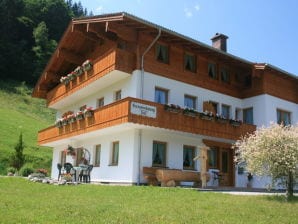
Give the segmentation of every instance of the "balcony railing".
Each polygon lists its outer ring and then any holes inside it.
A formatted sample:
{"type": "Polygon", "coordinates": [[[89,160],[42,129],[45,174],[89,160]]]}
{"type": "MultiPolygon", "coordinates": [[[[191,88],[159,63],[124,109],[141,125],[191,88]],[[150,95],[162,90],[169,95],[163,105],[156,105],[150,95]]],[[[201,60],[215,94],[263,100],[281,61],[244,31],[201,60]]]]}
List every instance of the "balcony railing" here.
{"type": "Polygon", "coordinates": [[[93,69],[87,72],[85,72],[71,81],[66,85],[60,84],[55,88],[48,93],[47,98],[48,105],[51,105],[81,89],[81,88],[86,86],[98,79],[106,75],[115,70],[118,70],[126,73],[131,74],[135,67],[135,55],[129,52],[122,50],[118,49],[114,49],[106,53],[96,60],[92,62],[93,64],[93,69]]]}
{"type": "Polygon", "coordinates": [[[126,123],[131,123],[144,125],[152,127],[161,128],[178,131],[220,138],[235,140],[239,139],[243,135],[249,132],[252,132],[257,128],[253,125],[242,124],[239,126],[234,126],[229,123],[222,123],[215,120],[205,120],[197,116],[192,116],[186,115],[181,112],[175,113],[165,110],[164,105],[129,97],[97,109],[94,111],[93,116],[84,118],[84,119],[75,121],[59,128],[55,126],[50,127],[40,131],[38,134],[38,143],[42,145],[56,141],[90,133],[102,129],[126,123]]]}

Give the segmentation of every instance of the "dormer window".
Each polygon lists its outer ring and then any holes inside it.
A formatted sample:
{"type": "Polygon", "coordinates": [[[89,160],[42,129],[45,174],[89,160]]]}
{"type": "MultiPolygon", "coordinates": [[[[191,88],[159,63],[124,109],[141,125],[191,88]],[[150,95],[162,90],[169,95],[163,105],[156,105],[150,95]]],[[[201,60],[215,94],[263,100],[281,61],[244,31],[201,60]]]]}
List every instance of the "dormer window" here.
{"type": "Polygon", "coordinates": [[[217,79],[216,70],[216,65],[213,63],[209,63],[208,66],[208,73],[209,77],[214,78],[212,79],[217,79]]]}
{"type": "Polygon", "coordinates": [[[156,59],[161,62],[164,63],[169,63],[169,50],[167,45],[159,44],[160,43],[156,44],[156,59]]]}
{"type": "Polygon", "coordinates": [[[196,56],[192,54],[188,53],[185,53],[184,56],[184,69],[192,72],[196,72],[196,56]]]}

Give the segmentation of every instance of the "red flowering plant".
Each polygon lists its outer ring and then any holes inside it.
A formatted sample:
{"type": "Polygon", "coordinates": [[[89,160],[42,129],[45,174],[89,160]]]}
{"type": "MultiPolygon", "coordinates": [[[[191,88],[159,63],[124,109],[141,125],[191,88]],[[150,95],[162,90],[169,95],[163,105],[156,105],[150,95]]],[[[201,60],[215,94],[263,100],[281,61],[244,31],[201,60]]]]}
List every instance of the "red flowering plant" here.
{"type": "Polygon", "coordinates": [[[41,169],[37,169],[36,172],[39,173],[44,174],[46,176],[48,172],[46,169],[40,168],[41,169]]]}

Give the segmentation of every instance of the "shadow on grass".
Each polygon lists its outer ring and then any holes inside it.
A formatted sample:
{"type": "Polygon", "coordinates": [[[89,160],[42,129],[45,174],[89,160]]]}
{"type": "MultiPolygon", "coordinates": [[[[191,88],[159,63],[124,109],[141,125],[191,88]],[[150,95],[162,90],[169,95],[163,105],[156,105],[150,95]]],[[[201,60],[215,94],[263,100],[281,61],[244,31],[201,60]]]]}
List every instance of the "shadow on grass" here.
{"type": "Polygon", "coordinates": [[[298,196],[294,196],[289,198],[288,200],[285,195],[275,195],[273,196],[266,196],[266,199],[269,201],[274,201],[282,203],[285,203],[298,204],[298,196]]]}

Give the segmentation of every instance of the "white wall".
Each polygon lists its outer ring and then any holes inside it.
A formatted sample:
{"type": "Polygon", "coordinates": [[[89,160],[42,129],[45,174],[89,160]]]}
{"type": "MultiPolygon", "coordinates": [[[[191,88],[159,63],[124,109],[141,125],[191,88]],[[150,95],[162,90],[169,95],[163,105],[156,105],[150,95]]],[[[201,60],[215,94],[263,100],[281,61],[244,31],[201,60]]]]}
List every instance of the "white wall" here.
{"type": "Polygon", "coordinates": [[[184,83],[173,80],[163,77],[155,75],[154,74],[145,72],[145,79],[144,98],[147,100],[154,101],[154,97],[155,87],[165,88],[169,90],[169,103],[178,104],[176,105],[184,106],[184,94],[189,95],[197,97],[197,111],[203,111],[203,102],[211,100],[218,103],[218,112],[221,113],[221,104],[230,105],[230,112],[231,118],[235,118],[235,108],[242,108],[242,100],[234,97],[229,96],[216,92],[205,89],[184,83]]]}
{"type": "MultiPolygon", "coordinates": [[[[91,176],[91,181],[112,182],[136,182],[136,178],[133,174],[136,166],[135,157],[137,147],[135,146],[136,131],[131,129],[124,132],[113,133],[112,135],[101,135],[97,137],[83,140],[85,141],[76,142],[71,145],[74,147],[83,147],[87,149],[91,152],[91,164],[94,164],[95,146],[99,144],[101,145],[101,160],[100,167],[94,167],[91,176]],[[112,145],[114,141],[119,141],[119,160],[117,166],[110,166],[112,145]]],[[[55,178],[58,176],[57,163],[60,162],[60,153],[66,146],[61,146],[54,149],[52,167],[52,177],[55,178]]]]}
{"type": "MultiPolygon", "coordinates": [[[[199,150],[199,146],[203,146],[202,140],[201,138],[189,137],[180,135],[174,132],[162,131],[142,130],[142,139],[143,139],[142,143],[141,162],[141,170],[143,166],[147,167],[151,167],[152,165],[153,141],[167,142],[166,157],[166,166],[170,168],[177,169],[183,169],[183,145],[187,145],[196,147],[196,153],[198,156],[199,150]]],[[[200,165],[198,161],[195,161],[195,170],[200,170],[200,165]]],[[[141,176],[141,182],[145,182],[142,174],[141,176]]]]}
{"type": "Polygon", "coordinates": [[[298,104],[293,103],[267,94],[265,94],[258,96],[244,99],[243,101],[242,108],[254,107],[253,108],[254,118],[254,123],[258,126],[269,126],[271,121],[272,122],[277,122],[277,109],[280,109],[291,112],[292,117],[291,118],[292,124],[294,124],[298,123],[298,104]]]}

